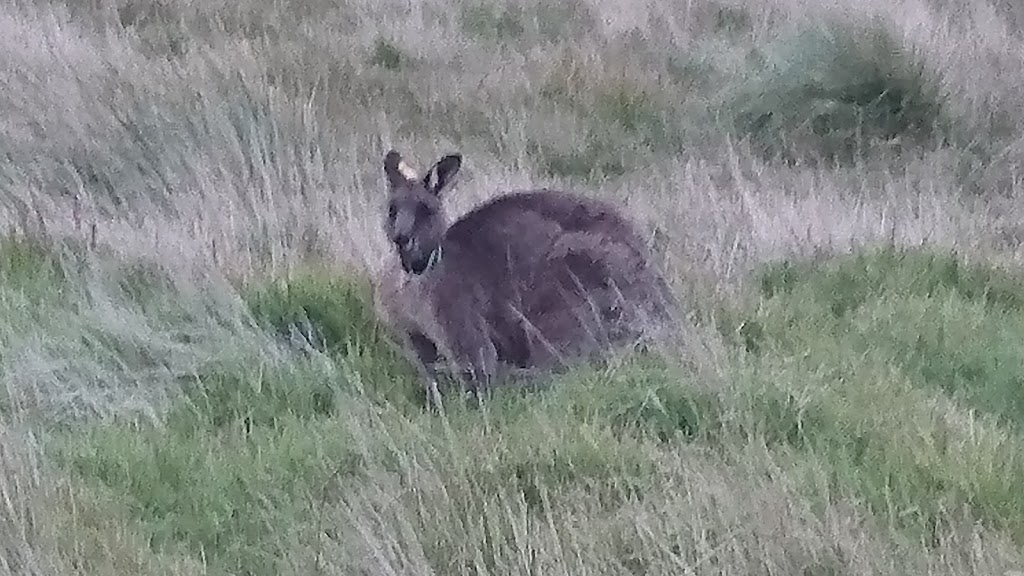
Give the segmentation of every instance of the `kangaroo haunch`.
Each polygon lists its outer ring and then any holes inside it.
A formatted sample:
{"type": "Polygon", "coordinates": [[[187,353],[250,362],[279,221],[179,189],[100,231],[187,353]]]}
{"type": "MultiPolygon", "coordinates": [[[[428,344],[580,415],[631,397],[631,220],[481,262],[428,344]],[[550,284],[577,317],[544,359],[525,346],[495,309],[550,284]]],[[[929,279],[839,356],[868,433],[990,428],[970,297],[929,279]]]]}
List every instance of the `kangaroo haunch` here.
{"type": "Polygon", "coordinates": [[[461,155],[444,156],[421,177],[411,170],[394,149],[383,160],[390,193],[385,229],[401,264],[385,282],[381,304],[429,390],[436,393],[435,362],[444,359],[476,396],[492,382],[500,366],[545,369],[564,365],[571,359],[594,357],[609,346],[637,340],[671,320],[674,301],[659,270],[652,264],[648,248],[632,224],[610,204],[580,195],[545,189],[509,193],[484,203],[448,226],[442,196],[461,166],[461,155]]]}

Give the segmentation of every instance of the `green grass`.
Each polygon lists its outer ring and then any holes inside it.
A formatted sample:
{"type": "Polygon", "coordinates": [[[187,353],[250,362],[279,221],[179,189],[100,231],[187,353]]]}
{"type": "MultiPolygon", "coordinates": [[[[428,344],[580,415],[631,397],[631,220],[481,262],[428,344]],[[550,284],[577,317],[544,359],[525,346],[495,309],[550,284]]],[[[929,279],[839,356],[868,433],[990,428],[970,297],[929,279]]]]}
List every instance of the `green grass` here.
{"type": "Polygon", "coordinates": [[[875,358],[901,370],[916,386],[942,390],[969,407],[994,416],[1007,425],[1019,426],[1024,420],[1020,402],[1024,400],[1024,390],[1018,385],[1024,373],[1024,362],[1013,343],[1024,327],[1024,294],[1018,274],[993,270],[981,265],[964,265],[955,255],[884,250],[876,253],[860,254],[818,267],[782,264],[767,272],[761,279],[761,291],[771,324],[755,319],[765,339],[770,334],[790,352],[812,342],[815,337],[800,330],[804,325],[834,335],[840,345],[862,353],[879,354],[875,358]]]}
{"type": "Polygon", "coordinates": [[[5,238],[0,243],[0,289],[8,298],[21,297],[34,304],[39,304],[45,299],[57,297],[62,287],[67,288],[67,278],[59,253],[41,242],[23,239],[5,238]]]}
{"type": "Polygon", "coordinates": [[[365,482],[382,471],[410,475],[431,459],[458,508],[444,518],[418,518],[430,566],[448,566],[464,553],[453,522],[473,522],[483,503],[516,495],[538,519],[549,509],[545,500],[585,492],[608,514],[633,501],[660,497],[657,460],[685,445],[730,459],[737,444],[761,443],[781,458],[790,456],[822,466],[834,491],[862,501],[882,520],[915,537],[935,540],[950,512],[966,505],[981,518],[1024,539],[1024,462],[1006,450],[1022,441],[1015,430],[1020,418],[1019,357],[1015,344],[1024,316],[1024,292],[1014,277],[940,253],[882,250],[820,262],[775,265],[760,275],[757,305],[730,312],[746,327],[757,324],[756,348],[735,329],[733,389],[710,391],[672,363],[648,354],[622,356],[603,367],[581,367],[557,378],[547,390],[532,393],[500,392],[481,413],[456,402],[442,420],[409,403],[392,403],[386,394],[367,395],[365,383],[387,377],[391,360],[377,339],[377,328],[354,283],[319,274],[250,290],[250,305],[269,331],[304,323],[317,329],[323,356],[297,356],[284,364],[227,365],[184,383],[185,394],[158,424],[138,419],[118,419],[77,428],[54,438],[50,448],[58,464],[96,486],[123,494],[131,521],[138,522],[157,552],[179,546],[205,557],[214,573],[276,574],[295,543],[311,536],[325,486],[365,482]],[[978,411],[977,432],[958,427],[967,407],[978,411]],[[970,378],[961,373],[964,366],[975,366],[970,378]]]}
{"type": "Polygon", "coordinates": [[[54,437],[52,448],[56,461],[90,482],[123,495],[129,517],[141,524],[144,535],[157,552],[183,549],[208,558],[215,573],[275,573],[281,550],[308,533],[284,534],[277,528],[312,522],[315,517],[309,498],[325,484],[358,472],[358,460],[341,420],[360,390],[355,371],[375,360],[368,375],[384,380],[401,371],[387,364],[394,355],[379,339],[378,329],[355,283],[322,275],[308,275],[289,283],[252,286],[245,291],[251,312],[270,334],[279,336],[303,325],[314,328],[323,346],[319,355],[307,356],[297,347],[289,360],[242,358],[207,363],[196,373],[179,377],[182,394],[158,424],[145,417],[119,417],[82,428],[75,426],[54,437]]]}
{"type": "Polygon", "coordinates": [[[758,303],[735,330],[737,341],[748,353],[748,361],[771,385],[798,395],[829,425],[807,434],[812,450],[822,452],[834,461],[836,480],[854,490],[891,521],[929,534],[942,511],[969,505],[989,520],[1024,537],[1024,463],[1011,448],[1020,442],[1020,420],[1024,389],[1019,384],[1024,368],[1014,343],[1022,328],[1024,293],[1017,275],[962,263],[954,254],[880,249],[816,264],[777,264],[761,276],[758,303]],[[962,413],[988,432],[968,433],[962,413]]]}
{"type": "Polygon", "coordinates": [[[296,273],[290,280],[252,284],[243,288],[243,296],[257,323],[280,340],[303,349],[309,349],[346,363],[347,370],[357,372],[367,392],[395,402],[415,400],[417,390],[411,385],[412,369],[394,348],[386,329],[377,318],[370,305],[370,287],[359,279],[334,276],[328,270],[309,269],[296,273]]]}
{"type": "Polygon", "coordinates": [[[53,447],[56,459],[84,478],[120,494],[130,519],[140,522],[145,536],[157,552],[180,545],[196,556],[205,555],[215,573],[273,574],[281,548],[290,544],[292,528],[316,521],[308,499],[330,481],[357,481],[358,463],[336,421],[308,419],[281,413],[273,425],[244,426],[240,420],[217,427],[203,426],[193,416],[172,414],[165,425],[157,427],[144,422],[113,423],[71,436],[53,447]]]}
{"type": "MultiPolygon", "coordinates": [[[[450,421],[452,436],[445,438],[439,423],[429,416],[409,416],[428,436],[404,434],[400,425],[390,429],[390,442],[359,446],[344,421],[359,417],[355,406],[367,400],[351,393],[328,396],[333,376],[308,370],[275,376],[202,380],[204,391],[191,393],[159,425],[137,420],[110,421],[59,437],[50,447],[57,462],[90,482],[124,495],[131,519],[139,523],[157,551],[180,546],[206,557],[214,573],[276,574],[293,538],[308,537],[319,507],[318,494],[333,485],[366,482],[371,460],[391,471],[400,469],[407,450],[422,444],[445,452],[485,496],[498,495],[513,481],[530,507],[542,508],[542,489],[566,490],[586,484],[613,508],[622,491],[648,484],[653,465],[634,449],[636,437],[613,435],[607,420],[588,413],[599,406],[574,406],[566,399],[556,399],[546,409],[532,409],[515,400],[494,415],[498,420],[486,424],[479,414],[456,409],[450,421]],[[488,448],[474,450],[483,440],[488,448]],[[275,527],[288,527],[294,535],[275,527]],[[566,427],[565,417],[576,424],[566,427]]],[[[434,526],[439,566],[457,545],[441,526],[434,526]]],[[[670,428],[662,419],[647,418],[663,431],[670,428]]],[[[616,384],[619,379],[606,375],[604,385],[616,384]]],[[[620,420],[623,431],[637,423],[620,420]]],[[[452,491],[469,489],[453,484],[452,491]]],[[[624,403],[619,408],[638,408],[624,403]]],[[[471,498],[469,493],[452,497],[471,498]]]]}

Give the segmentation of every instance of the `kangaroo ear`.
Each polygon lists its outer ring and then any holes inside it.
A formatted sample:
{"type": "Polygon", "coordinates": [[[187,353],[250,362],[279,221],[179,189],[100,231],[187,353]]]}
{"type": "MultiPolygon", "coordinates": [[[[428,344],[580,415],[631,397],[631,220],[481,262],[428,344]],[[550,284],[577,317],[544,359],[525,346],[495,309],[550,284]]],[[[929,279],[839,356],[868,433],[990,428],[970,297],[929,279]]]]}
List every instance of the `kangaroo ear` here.
{"type": "Polygon", "coordinates": [[[390,186],[394,188],[402,184],[418,179],[419,175],[405,163],[400,153],[392,149],[386,155],[384,159],[384,170],[389,182],[390,186]]]}
{"type": "Polygon", "coordinates": [[[453,154],[444,157],[434,165],[432,166],[423,179],[423,183],[428,191],[436,195],[440,194],[446,187],[450,185],[461,166],[462,158],[461,154],[453,154]]]}

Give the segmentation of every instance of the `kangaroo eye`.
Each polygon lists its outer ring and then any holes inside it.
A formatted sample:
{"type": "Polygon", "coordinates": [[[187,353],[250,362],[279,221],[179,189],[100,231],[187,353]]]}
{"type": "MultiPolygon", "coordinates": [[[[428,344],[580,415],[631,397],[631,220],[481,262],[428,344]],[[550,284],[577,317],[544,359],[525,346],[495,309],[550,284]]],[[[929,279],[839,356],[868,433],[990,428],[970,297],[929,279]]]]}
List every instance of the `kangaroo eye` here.
{"type": "Polygon", "coordinates": [[[397,213],[397,209],[395,205],[390,205],[388,211],[388,218],[393,221],[396,217],[397,213]]]}

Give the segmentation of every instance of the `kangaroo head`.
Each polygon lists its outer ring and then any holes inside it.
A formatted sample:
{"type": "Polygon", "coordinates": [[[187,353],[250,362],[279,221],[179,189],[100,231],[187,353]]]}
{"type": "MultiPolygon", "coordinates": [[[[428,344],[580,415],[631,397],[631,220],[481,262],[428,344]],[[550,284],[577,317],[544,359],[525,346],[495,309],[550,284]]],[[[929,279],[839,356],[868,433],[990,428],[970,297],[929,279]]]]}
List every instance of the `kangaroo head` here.
{"type": "Polygon", "coordinates": [[[390,150],[384,158],[384,169],[389,188],[389,197],[385,230],[390,241],[394,244],[404,270],[416,274],[424,273],[440,256],[440,243],[447,226],[447,220],[444,210],[441,193],[453,180],[461,165],[461,155],[456,154],[445,156],[435,164],[421,177],[405,163],[398,151],[390,150]]]}

